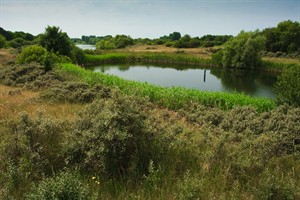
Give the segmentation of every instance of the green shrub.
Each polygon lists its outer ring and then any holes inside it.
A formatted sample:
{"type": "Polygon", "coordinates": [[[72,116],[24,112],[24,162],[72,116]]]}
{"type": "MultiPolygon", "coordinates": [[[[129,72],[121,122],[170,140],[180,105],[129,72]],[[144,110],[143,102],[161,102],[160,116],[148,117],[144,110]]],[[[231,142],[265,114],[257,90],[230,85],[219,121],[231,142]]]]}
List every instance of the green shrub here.
{"type": "Polygon", "coordinates": [[[178,181],[178,189],[176,192],[178,199],[183,200],[189,200],[200,199],[204,199],[202,188],[203,188],[203,183],[201,179],[194,177],[193,178],[189,171],[187,171],[183,178],[183,181],[182,179],[178,181]]]}
{"type": "Polygon", "coordinates": [[[71,52],[71,58],[73,62],[74,63],[80,65],[81,65],[85,62],[85,58],[84,51],[78,47],[74,46],[73,45],[71,52]]]}
{"type": "Polygon", "coordinates": [[[62,172],[54,177],[49,178],[42,181],[32,188],[30,192],[27,194],[25,199],[36,200],[76,200],[74,199],[81,200],[87,200],[91,199],[91,195],[88,187],[82,183],[79,175],[75,172],[62,172]]]}
{"type": "Polygon", "coordinates": [[[233,38],[226,43],[224,48],[222,51],[223,53],[222,58],[219,52],[216,56],[214,56],[215,63],[222,63],[223,68],[224,67],[243,68],[253,69],[260,65],[260,59],[259,52],[263,49],[264,45],[264,39],[263,37],[258,35],[258,32],[245,32],[243,31],[237,35],[235,38],[233,38]]]}
{"type": "Polygon", "coordinates": [[[36,62],[42,65],[44,64],[48,53],[46,49],[41,46],[37,45],[32,45],[34,46],[28,46],[24,48],[18,58],[18,63],[21,64],[27,64],[31,62],[36,62]]]}
{"type": "Polygon", "coordinates": [[[24,40],[26,39],[21,38],[17,37],[19,38],[14,38],[13,40],[7,41],[8,46],[14,48],[20,48],[26,45],[33,45],[34,43],[35,42],[24,40]]]}
{"type": "Polygon", "coordinates": [[[296,65],[295,66],[291,66],[289,69],[285,70],[279,78],[275,85],[275,90],[277,95],[277,99],[279,103],[286,103],[291,105],[300,106],[300,67],[296,65]]]}
{"type": "Polygon", "coordinates": [[[119,177],[123,175],[127,175],[132,173],[143,174],[147,171],[150,160],[156,162],[160,157],[161,148],[157,143],[156,137],[150,133],[145,123],[146,116],[140,107],[146,102],[130,97],[122,97],[116,96],[112,99],[96,101],[87,107],[80,115],[80,119],[76,124],[75,132],[73,134],[73,140],[68,141],[69,144],[67,150],[68,159],[70,164],[76,164],[85,171],[91,171],[105,174],[110,176],[119,177]]]}
{"type": "Polygon", "coordinates": [[[0,34],[0,48],[4,48],[6,44],[6,40],[5,37],[0,34]]]}
{"type": "Polygon", "coordinates": [[[20,65],[10,66],[2,70],[1,69],[0,78],[0,82],[3,84],[13,86],[26,86],[26,87],[35,89],[38,88],[48,87],[54,84],[56,84],[63,81],[62,77],[58,75],[58,73],[51,71],[46,71],[45,67],[40,65],[41,64],[34,63],[30,63],[25,65],[20,65]]]}
{"type": "Polygon", "coordinates": [[[98,97],[103,98],[107,98],[111,96],[111,90],[108,88],[99,85],[91,86],[87,85],[89,84],[78,82],[68,82],[60,83],[53,85],[45,90],[41,92],[40,97],[48,101],[55,102],[61,102],[82,103],[87,103],[91,102],[98,97]]]}

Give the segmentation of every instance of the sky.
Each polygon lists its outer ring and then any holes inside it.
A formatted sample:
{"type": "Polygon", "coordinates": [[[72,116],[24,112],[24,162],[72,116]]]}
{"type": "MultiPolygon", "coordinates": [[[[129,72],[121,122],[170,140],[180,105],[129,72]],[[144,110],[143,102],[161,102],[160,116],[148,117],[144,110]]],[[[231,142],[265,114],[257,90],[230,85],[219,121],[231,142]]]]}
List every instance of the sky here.
{"type": "Polygon", "coordinates": [[[237,35],[241,30],[252,31],[276,26],[280,22],[285,20],[300,21],[300,0],[0,0],[0,26],[6,30],[15,31],[23,31],[36,35],[44,32],[47,26],[58,26],[72,38],[79,38],[83,35],[95,35],[100,36],[122,34],[129,35],[134,38],[156,38],[177,31],[183,35],[188,34],[194,37],[208,34],[217,35],[237,35]]]}

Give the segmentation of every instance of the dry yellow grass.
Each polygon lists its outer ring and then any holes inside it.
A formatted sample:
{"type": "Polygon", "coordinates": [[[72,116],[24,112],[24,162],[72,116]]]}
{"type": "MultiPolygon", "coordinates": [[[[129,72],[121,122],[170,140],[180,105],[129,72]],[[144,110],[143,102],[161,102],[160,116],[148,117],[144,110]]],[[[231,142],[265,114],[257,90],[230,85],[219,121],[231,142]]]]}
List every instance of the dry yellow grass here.
{"type": "MultiPolygon", "coordinates": [[[[212,49],[214,48],[183,48],[167,47],[163,45],[136,45],[132,46],[125,48],[125,51],[134,52],[148,52],[167,53],[179,53],[177,52],[185,53],[191,55],[197,56],[203,58],[210,58],[212,54],[212,49]]],[[[124,49],[120,50],[118,51],[124,51],[124,49]]]]}
{"type": "Polygon", "coordinates": [[[34,116],[40,111],[44,112],[44,116],[52,117],[58,119],[67,119],[72,120],[76,119],[77,112],[83,108],[83,105],[79,104],[61,103],[57,103],[53,104],[46,102],[38,100],[39,93],[20,88],[6,86],[0,85],[0,120],[13,120],[17,119],[20,112],[27,112],[30,116],[34,116]]]}
{"type": "Polygon", "coordinates": [[[15,62],[16,60],[16,53],[14,51],[16,50],[10,49],[0,49],[0,67],[2,67],[11,62],[15,62]]]}
{"type": "Polygon", "coordinates": [[[276,63],[280,63],[293,64],[300,64],[300,59],[294,58],[281,58],[267,57],[263,57],[263,60],[272,62],[276,63]]]}

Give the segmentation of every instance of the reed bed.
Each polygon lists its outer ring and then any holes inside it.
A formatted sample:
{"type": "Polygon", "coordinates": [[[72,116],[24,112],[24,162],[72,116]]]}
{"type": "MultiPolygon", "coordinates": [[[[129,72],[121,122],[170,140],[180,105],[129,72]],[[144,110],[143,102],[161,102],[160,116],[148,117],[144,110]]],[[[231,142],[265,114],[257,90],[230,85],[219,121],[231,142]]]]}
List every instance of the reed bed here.
{"type": "Polygon", "coordinates": [[[146,97],[152,102],[158,103],[160,105],[167,108],[176,110],[181,108],[185,105],[189,103],[198,103],[202,104],[206,106],[215,107],[225,110],[229,110],[237,106],[250,106],[254,108],[260,112],[267,111],[272,109],[277,106],[274,101],[270,99],[264,98],[254,98],[243,94],[237,93],[229,93],[215,92],[201,91],[192,89],[188,89],[180,87],[172,87],[170,88],[162,87],[141,82],[124,80],[124,79],[115,76],[98,73],[87,70],[73,64],[60,64],[59,68],[64,71],[78,76],[85,82],[91,85],[100,84],[115,87],[119,89],[124,93],[146,97]]]}
{"type": "Polygon", "coordinates": [[[106,53],[98,55],[85,54],[86,59],[85,60],[85,65],[96,65],[110,63],[117,63],[140,62],[146,62],[166,64],[176,64],[195,65],[208,66],[212,66],[212,63],[210,59],[198,57],[190,55],[187,55],[183,53],[159,53],[149,52],[145,53],[141,52],[140,53],[122,52],[113,52],[111,53],[106,53]]]}

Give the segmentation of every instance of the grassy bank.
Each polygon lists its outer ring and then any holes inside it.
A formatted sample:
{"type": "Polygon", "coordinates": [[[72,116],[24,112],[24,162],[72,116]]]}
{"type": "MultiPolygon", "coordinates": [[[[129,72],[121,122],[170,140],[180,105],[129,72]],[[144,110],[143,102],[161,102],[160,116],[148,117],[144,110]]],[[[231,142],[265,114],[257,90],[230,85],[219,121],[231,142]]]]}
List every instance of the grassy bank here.
{"type": "Polygon", "coordinates": [[[120,63],[143,62],[152,63],[167,64],[182,64],[187,65],[208,66],[212,66],[211,60],[207,58],[196,57],[196,56],[184,54],[185,53],[162,53],[146,52],[148,53],[142,52],[114,52],[110,53],[106,53],[99,55],[95,55],[85,54],[86,59],[85,60],[85,65],[96,65],[110,63],[120,63]]]}
{"type": "Polygon", "coordinates": [[[222,109],[227,110],[231,109],[236,106],[251,106],[260,111],[265,111],[273,109],[276,106],[273,100],[268,99],[264,98],[255,98],[251,97],[241,94],[232,94],[216,92],[204,92],[202,91],[177,87],[167,88],[151,85],[150,84],[132,81],[128,81],[115,76],[107,75],[101,73],[97,73],[89,71],[78,66],[71,64],[61,64],[59,68],[69,73],[74,74],[78,76],[87,83],[92,85],[99,84],[103,84],[107,86],[118,87],[124,94],[132,94],[145,97],[149,97],[150,101],[158,103],[163,106],[172,109],[180,109],[185,105],[193,102],[200,103],[206,106],[210,106],[217,107],[222,109]]]}
{"type": "Polygon", "coordinates": [[[259,68],[260,70],[269,71],[281,72],[294,66],[298,66],[300,69],[300,61],[299,61],[295,59],[284,59],[264,58],[262,61],[262,66],[259,68]]]}

